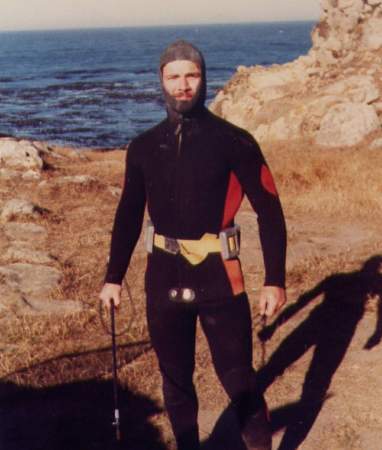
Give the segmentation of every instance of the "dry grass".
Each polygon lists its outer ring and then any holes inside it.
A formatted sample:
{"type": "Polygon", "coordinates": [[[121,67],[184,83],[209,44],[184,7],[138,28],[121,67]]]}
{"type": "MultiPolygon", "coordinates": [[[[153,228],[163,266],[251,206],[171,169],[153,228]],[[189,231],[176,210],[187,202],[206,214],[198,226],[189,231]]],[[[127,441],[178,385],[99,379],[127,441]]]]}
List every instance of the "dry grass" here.
{"type": "MultiPolygon", "coordinates": [[[[50,211],[34,221],[48,228],[49,236],[44,249],[54,256],[63,273],[63,278],[58,290],[51,293],[52,301],[79,300],[84,304],[84,312],[63,317],[1,315],[2,341],[9,349],[0,353],[0,376],[3,381],[40,387],[66,383],[70,381],[110,377],[110,338],[102,328],[98,312],[98,293],[102,285],[113,219],[118,200],[109,190],[109,185],[122,187],[124,168],[124,152],[84,152],[86,159],[70,159],[50,161],[49,170],[43,174],[49,185],[41,189],[9,180],[3,183],[8,198],[24,196],[50,211]],[[56,186],[53,180],[58,175],[90,174],[101,180],[85,186],[56,186]]],[[[264,152],[274,174],[288,220],[305,225],[324,235],[326,227],[339,226],[344,222],[356,222],[371,230],[377,230],[382,216],[382,169],[379,152],[365,146],[361,148],[324,150],[315,148],[308,142],[264,145],[264,152]]],[[[140,242],[132,263],[128,277],[135,303],[134,308],[126,301],[126,311],[121,312],[118,327],[123,328],[129,315],[134,314],[133,326],[119,340],[122,349],[120,353],[120,376],[122,385],[156,400],[160,401],[160,382],[155,355],[149,349],[144,307],[143,276],[145,261],[144,251],[140,242]]],[[[294,301],[303,292],[331,273],[355,270],[368,257],[380,251],[380,242],[370,238],[362,247],[336,253],[328,258],[323,255],[305,259],[289,269],[288,276],[288,289],[290,300],[294,301]]],[[[213,373],[207,343],[199,332],[197,363],[195,378],[204,405],[211,409],[221,407],[225,397],[213,373]]],[[[166,418],[160,415],[152,420],[163,429],[167,429],[166,418]]],[[[295,245],[302,236],[291,231],[289,245],[295,245]]],[[[260,274],[249,274],[255,281],[259,282],[260,274]]],[[[254,361],[261,360],[257,345],[254,361]]],[[[257,312],[253,302],[253,315],[257,312]]]]}
{"type": "MultiPolygon", "coordinates": [[[[86,159],[53,161],[55,167],[43,176],[49,181],[47,187],[30,191],[29,187],[7,181],[11,198],[16,190],[20,196],[27,196],[50,212],[33,221],[49,228],[49,238],[45,247],[57,260],[64,275],[59,289],[51,294],[54,301],[79,300],[87,307],[84,312],[59,321],[53,318],[35,317],[17,317],[5,322],[3,333],[6,343],[17,343],[17,351],[1,356],[0,367],[2,377],[17,368],[26,366],[66,353],[83,351],[90,348],[104,347],[108,340],[100,326],[97,310],[97,295],[102,284],[109,245],[112,222],[118,199],[109,192],[108,185],[123,186],[124,152],[85,152],[86,159]],[[101,180],[84,186],[80,185],[59,186],[54,184],[52,174],[57,175],[91,174],[101,180]]],[[[379,163],[380,153],[366,148],[325,150],[314,148],[305,142],[265,145],[263,150],[274,173],[287,217],[297,220],[320,223],[332,220],[338,222],[342,219],[360,221],[372,228],[378,226],[382,213],[382,167],[379,163]]],[[[288,277],[290,289],[303,289],[301,283],[309,285],[315,279],[332,272],[337,268],[356,264],[363,256],[339,255],[335,258],[310,260],[290,270],[288,277]]],[[[147,339],[145,322],[142,274],[144,270],[144,254],[141,247],[133,262],[129,275],[133,288],[133,295],[136,301],[134,326],[126,340],[147,339]]],[[[88,371],[91,378],[93,368],[89,366],[88,371]]]]}
{"type": "Polygon", "coordinates": [[[306,216],[310,214],[327,218],[334,216],[344,218],[371,222],[375,224],[380,220],[382,213],[382,167],[380,163],[380,151],[371,149],[366,145],[349,148],[325,149],[316,147],[309,142],[296,141],[283,144],[271,144],[264,147],[264,151],[274,172],[286,212],[290,215],[299,214],[306,216]]]}

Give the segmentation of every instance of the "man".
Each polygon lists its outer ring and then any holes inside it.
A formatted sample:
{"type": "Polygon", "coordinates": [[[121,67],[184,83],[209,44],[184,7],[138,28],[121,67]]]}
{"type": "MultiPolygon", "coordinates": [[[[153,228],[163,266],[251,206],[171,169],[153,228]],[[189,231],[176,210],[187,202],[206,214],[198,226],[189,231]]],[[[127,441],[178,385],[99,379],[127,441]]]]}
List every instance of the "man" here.
{"type": "Polygon", "coordinates": [[[158,358],[163,382],[164,399],[179,450],[195,450],[199,448],[197,417],[198,404],[193,381],[196,320],[198,316],[209,344],[215,369],[237,413],[244,441],[249,449],[266,450],[271,449],[271,435],[264,399],[256,387],[255,373],[252,367],[252,341],[250,312],[238,256],[238,232],[234,225],[234,217],[245,193],[257,213],[266,275],[259,301],[261,315],[272,316],[285,302],[285,269],[286,235],[283,213],[271,174],[256,142],[248,133],[215,116],[205,108],[206,80],[204,59],[199,50],[185,41],[177,41],[166,49],[160,58],[160,76],[168,117],[158,125],[137,137],[129,144],[124,188],[116,214],[112,237],[110,259],[104,286],[99,297],[108,307],[112,298],[117,306],[120,301],[121,284],[140,233],[146,202],[152,223],[147,232],[148,261],[145,279],[148,325],[152,343],[158,358]]]}

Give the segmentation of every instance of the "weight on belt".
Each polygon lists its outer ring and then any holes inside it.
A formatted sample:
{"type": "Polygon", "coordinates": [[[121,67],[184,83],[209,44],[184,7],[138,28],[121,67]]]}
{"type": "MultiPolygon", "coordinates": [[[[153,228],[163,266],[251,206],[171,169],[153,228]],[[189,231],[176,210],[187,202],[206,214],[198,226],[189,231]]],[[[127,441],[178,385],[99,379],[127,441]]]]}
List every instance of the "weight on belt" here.
{"type": "Polygon", "coordinates": [[[169,291],[169,299],[174,302],[186,303],[190,303],[194,301],[196,296],[194,290],[190,288],[171,288],[169,291]]]}

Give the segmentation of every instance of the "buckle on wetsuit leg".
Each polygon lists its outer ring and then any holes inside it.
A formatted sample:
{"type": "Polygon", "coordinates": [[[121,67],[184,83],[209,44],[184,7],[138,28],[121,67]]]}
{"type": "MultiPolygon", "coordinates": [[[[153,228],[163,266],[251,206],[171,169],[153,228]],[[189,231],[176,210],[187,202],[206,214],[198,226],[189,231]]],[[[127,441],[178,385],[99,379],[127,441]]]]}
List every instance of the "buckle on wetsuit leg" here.
{"type": "Polygon", "coordinates": [[[164,237],[164,246],[166,251],[174,255],[178,254],[180,251],[180,247],[178,242],[177,239],[170,238],[168,237],[164,237]]]}
{"type": "Polygon", "coordinates": [[[234,258],[239,256],[240,250],[240,225],[234,225],[233,227],[227,228],[223,230],[219,233],[220,243],[221,241],[221,250],[223,259],[226,260],[234,258]]]}
{"type": "Polygon", "coordinates": [[[153,252],[154,238],[155,230],[154,231],[154,226],[150,218],[147,222],[146,226],[145,237],[145,246],[146,250],[149,254],[153,252]]]}

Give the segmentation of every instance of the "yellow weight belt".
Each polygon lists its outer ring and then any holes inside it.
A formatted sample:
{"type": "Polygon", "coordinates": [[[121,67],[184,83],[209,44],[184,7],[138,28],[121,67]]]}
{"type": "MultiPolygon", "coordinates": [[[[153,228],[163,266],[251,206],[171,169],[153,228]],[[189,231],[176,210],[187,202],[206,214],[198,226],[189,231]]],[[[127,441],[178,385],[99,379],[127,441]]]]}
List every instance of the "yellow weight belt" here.
{"type": "MultiPolygon", "coordinates": [[[[198,240],[176,239],[179,247],[179,253],[189,261],[193,265],[199,264],[207,257],[209,253],[219,253],[222,251],[221,242],[218,236],[210,233],[206,233],[198,240]]],[[[165,244],[166,240],[165,236],[154,233],[154,246],[170,253],[173,253],[167,249],[165,244]]]]}

